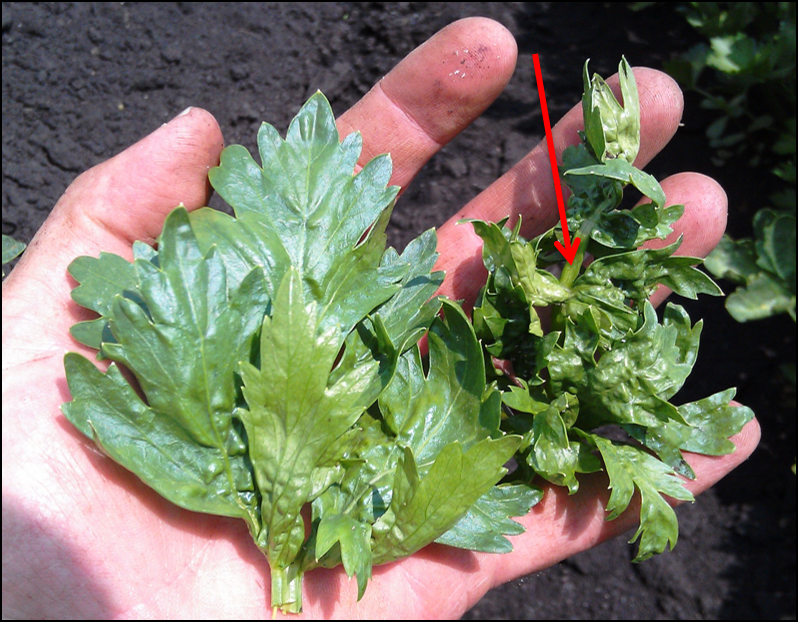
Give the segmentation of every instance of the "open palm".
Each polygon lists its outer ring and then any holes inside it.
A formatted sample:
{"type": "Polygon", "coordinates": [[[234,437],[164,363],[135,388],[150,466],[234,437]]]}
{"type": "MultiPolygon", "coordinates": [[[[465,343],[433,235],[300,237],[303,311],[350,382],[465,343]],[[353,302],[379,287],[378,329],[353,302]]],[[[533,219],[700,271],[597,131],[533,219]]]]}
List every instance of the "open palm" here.
{"type": "MultiPolygon", "coordinates": [[[[67,422],[58,408],[69,399],[62,358],[69,349],[93,355],[70,338],[68,328],[91,314],[70,301],[72,282],[65,268],[76,256],[112,252],[130,259],[133,240],[154,241],[168,212],[181,202],[190,210],[207,204],[207,170],[217,164],[224,140],[212,115],[200,109],[190,109],[116,157],[82,174],[66,191],[3,287],[3,602],[5,617],[263,617],[270,609],[268,563],[252,542],[244,522],[188,512],[167,502],[102,454],[67,422]]],[[[603,505],[608,495],[606,479],[598,475],[583,479],[578,496],[569,497],[564,489],[551,488],[529,515],[520,519],[528,533],[511,539],[516,551],[504,556],[473,553],[433,544],[410,558],[377,568],[363,601],[356,603],[356,586],[341,569],[312,571],[305,579],[304,614],[313,617],[457,617],[494,585],[548,566],[632,527],[637,517],[635,507],[613,522],[605,522],[603,505]]],[[[453,23],[410,55],[337,122],[342,136],[358,129],[365,139],[361,162],[388,151],[395,162],[391,183],[406,187],[430,157],[480,115],[500,93],[514,70],[516,50],[511,34],[493,21],[476,18],[453,23]],[[467,78],[451,75],[465,61],[467,78]]],[[[471,303],[484,280],[480,240],[469,227],[455,227],[455,220],[468,216],[491,220],[524,215],[527,237],[550,227],[558,219],[547,155],[540,146],[439,229],[439,268],[448,272],[441,293],[471,303]]],[[[715,246],[725,227],[726,197],[714,181],[695,174],[681,174],[662,182],[670,203],[685,203],[686,211],[673,234],[686,236],[679,253],[703,257],[715,246]]],[[[638,167],[650,160],[674,134],[682,114],[681,92],[670,78],[653,70],[637,69],[643,130],[638,167]]],[[[758,442],[759,428],[754,420],[734,440],[738,451],[720,458],[689,457],[698,478],[686,485],[694,494],[706,489],[747,458],[758,442]]],[[[553,130],[557,152],[576,141],[582,111],[574,107],[553,130]]],[[[660,289],[656,303],[668,294],[660,289]]]]}

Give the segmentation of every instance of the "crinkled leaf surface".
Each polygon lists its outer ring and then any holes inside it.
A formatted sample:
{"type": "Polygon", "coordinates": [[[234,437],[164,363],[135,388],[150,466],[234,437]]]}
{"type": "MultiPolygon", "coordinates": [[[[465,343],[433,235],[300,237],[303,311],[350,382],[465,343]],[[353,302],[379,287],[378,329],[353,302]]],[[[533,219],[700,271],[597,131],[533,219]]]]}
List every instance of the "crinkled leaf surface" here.
{"type": "MultiPolygon", "coordinates": [[[[633,166],[639,145],[639,108],[633,74],[624,60],[619,67],[623,107],[600,77],[589,78],[585,66],[582,143],[564,150],[561,172],[571,191],[567,214],[572,236],[579,235],[591,262],[566,266],[551,248],[558,233],[554,228],[528,241],[521,239],[517,227],[471,221],[477,234],[483,239],[483,260],[489,276],[474,306],[474,323],[507,411],[502,418],[502,430],[522,436],[514,478],[539,477],[577,493],[580,473],[601,469],[596,449],[610,477],[612,493],[608,507],[610,520],[626,510],[636,489],[642,496],[639,558],[647,557],[676,542],[677,520],[663,494],[676,499],[691,499],[677,476],[694,477],[682,451],[716,455],[734,450],[729,439],[753,416],[749,409],[730,406],[733,389],[678,407],[670,401],[687,379],[697,357],[701,323],[693,325],[682,307],[668,304],[659,318],[647,298],[662,285],[687,298],[721,293],[716,284],[696,267],[699,259],[675,255],[681,241],[660,248],[640,248],[646,241],[666,239],[685,207],[665,205],[665,195],[657,180],[633,166]],[[626,185],[632,185],[652,201],[629,209],[619,209],[626,185]],[[625,433],[641,445],[607,439],[625,433]]],[[[773,274],[795,274],[792,262],[777,269],[773,261],[791,241],[789,235],[768,235],[771,218],[763,216],[756,250],[746,246],[747,256],[733,265],[752,289],[748,276],[765,267],[773,274]]]]}
{"type": "Polygon", "coordinates": [[[584,93],[582,99],[586,141],[596,159],[602,162],[620,157],[631,165],[634,161],[639,150],[640,134],[640,117],[638,93],[632,70],[624,57],[618,66],[623,104],[618,102],[610,88],[602,78],[596,74],[590,79],[586,61],[583,71],[584,93]]]}
{"type": "Polygon", "coordinates": [[[588,428],[611,423],[655,425],[660,421],[681,420],[678,410],[667,401],[683,384],[693,366],[702,324],[692,327],[680,307],[672,306],[668,324],[660,324],[651,304],[646,301],[644,320],[642,327],[601,355],[597,362],[592,356],[579,354],[577,330],[569,325],[563,347],[552,351],[549,367],[552,385],[557,390],[567,390],[575,393],[579,399],[581,417],[588,428]]]}
{"type": "Polygon", "coordinates": [[[623,291],[624,297],[640,305],[655,291],[658,285],[665,285],[681,296],[695,300],[699,294],[722,295],[721,289],[704,273],[693,266],[701,262],[698,258],[673,255],[681,243],[681,239],[673,244],[659,249],[644,249],[602,257],[593,262],[578,279],[575,288],[581,292],[593,291],[596,298],[600,297],[601,289],[607,289],[606,285],[608,281],[623,291]]]}
{"type": "Polygon", "coordinates": [[[563,153],[563,164],[561,168],[564,183],[568,186],[572,193],[568,201],[568,222],[570,227],[608,248],[635,249],[650,239],[663,239],[672,232],[671,225],[682,215],[684,207],[680,205],[666,206],[664,193],[657,181],[624,160],[615,159],[600,163],[583,143],[567,148],[563,153]],[[616,210],[622,198],[623,186],[632,184],[653,201],[625,210],[616,210]]]}
{"type": "Polygon", "coordinates": [[[703,399],[677,407],[685,423],[674,420],[646,428],[641,428],[634,426],[624,426],[630,435],[657,454],[661,460],[670,466],[679,474],[692,479],[696,476],[682,456],[682,450],[707,455],[722,455],[734,452],[734,444],[727,439],[738,431],[753,418],[753,413],[749,408],[729,405],[735,394],[735,389],[729,389],[703,399]]]}
{"type": "Polygon", "coordinates": [[[665,194],[658,182],[651,176],[636,168],[626,160],[616,159],[600,164],[567,170],[565,175],[576,176],[594,176],[619,181],[625,184],[631,184],[652,200],[657,207],[662,208],[665,203],[665,194]]]}
{"type": "Polygon", "coordinates": [[[536,414],[533,419],[530,441],[530,450],[527,456],[527,463],[540,475],[548,481],[568,488],[570,494],[576,493],[579,486],[575,473],[588,473],[600,470],[600,464],[591,452],[593,448],[577,439],[569,437],[568,429],[574,421],[567,421],[568,415],[561,412],[571,406],[565,398],[570,394],[563,394],[544,411],[536,414]]]}

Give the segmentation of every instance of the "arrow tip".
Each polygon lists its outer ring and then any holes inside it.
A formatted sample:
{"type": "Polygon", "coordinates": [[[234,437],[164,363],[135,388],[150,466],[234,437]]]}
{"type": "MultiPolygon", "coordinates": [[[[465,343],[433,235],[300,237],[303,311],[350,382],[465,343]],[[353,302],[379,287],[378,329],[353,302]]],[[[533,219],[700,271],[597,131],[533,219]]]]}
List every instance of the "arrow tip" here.
{"type": "Polygon", "coordinates": [[[576,237],[573,241],[573,245],[567,246],[567,247],[558,241],[555,241],[554,244],[569,264],[572,264],[574,260],[580,242],[580,238],[576,237]]]}

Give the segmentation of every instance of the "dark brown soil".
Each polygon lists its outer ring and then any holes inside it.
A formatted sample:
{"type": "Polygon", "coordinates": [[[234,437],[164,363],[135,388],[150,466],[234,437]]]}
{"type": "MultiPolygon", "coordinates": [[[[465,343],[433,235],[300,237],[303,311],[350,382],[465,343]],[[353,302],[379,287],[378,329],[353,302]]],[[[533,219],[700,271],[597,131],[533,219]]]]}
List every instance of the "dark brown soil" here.
{"type": "MultiPolygon", "coordinates": [[[[531,149],[544,135],[530,56],[539,52],[544,67],[550,115],[555,120],[580,98],[583,60],[602,75],[613,74],[622,53],[635,65],[659,66],[697,41],[691,29],[663,3],[648,11],[633,13],[619,3],[11,3],[2,4],[3,232],[28,242],[70,181],[80,172],[114,155],[190,105],[206,108],[218,118],[228,144],[239,142],[252,149],[257,126],[265,119],[282,130],[310,94],[321,88],[340,115],[406,54],[445,25],[461,17],[479,15],[494,18],[512,31],[520,46],[517,72],[503,95],[473,126],[435,157],[398,204],[390,230],[391,244],[401,247],[427,227],[438,225],[531,149]]],[[[466,618],[720,618],[795,619],[795,477],[790,469],[795,459],[795,394],[778,370],[783,363],[795,363],[795,323],[785,317],[741,326],[728,317],[719,299],[687,304],[693,319],[706,318],[701,358],[682,395],[685,402],[736,385],[739,399],[756,410],[763,428],[762,445],[745,465],[694,504],[679,508],[680,540],[675,551],[637,565],[630,564],[634,549],[621,538],[489,593],[466,618]]],[[[707,118],[694,97],[688,96],[683,130],[648,169],[659,177],[689,169],[718,178],[730,196],[730,231],[739,236],[749,232],[751,216],[771,190],[772,176],[741,164],[713,167],[703,133],[707,118]]]]}

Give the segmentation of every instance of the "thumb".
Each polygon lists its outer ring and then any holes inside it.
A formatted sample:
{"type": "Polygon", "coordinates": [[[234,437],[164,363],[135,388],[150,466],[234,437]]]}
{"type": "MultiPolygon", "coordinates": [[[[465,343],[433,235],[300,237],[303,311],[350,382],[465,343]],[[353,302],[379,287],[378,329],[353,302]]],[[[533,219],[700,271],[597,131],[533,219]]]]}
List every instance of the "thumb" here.
{"type": "Polygon", "coordinates": [[[118,155],[80,175],[67,189],[40,232],[49,235],[53,229],[60,234],[70,233],[68,242],[70,251],[78,250],[82,253],[96,254],[100,250],[129,255],[132,242],[136,240],[152,241],[159,235],[165,216],[181,202],[190,210],[204,205],[208,197],[207,175],[209,168],[218,163],[223,141],[219,126],[211,114],[199,108],[189,108],[175,118],[118,155]]]}
{"type": "Polygon", "coordinates": [[[3,347],[5,360],[7,348],[18,337],[24,350],[36,355],[75,347],[66,330],[76,321],[87,319],[86,312],[70,301],[70,293],[74,283],[67,273],[67,267],[74,258],[83,255],[97,256],[100,251],[115,253],[128,259],[132,258],[132,242],[136,240],[153,241],[161,230],[165,217],[173,208],[182,203],[190,210],[206,205],[209,193],[207,171],[218,163],[224,139],[212,114],[198,108],[189,108],[166,124],[116,156],[83,173],[70,185],[33,239],[17,266],[3,283],[3,347]]]}

